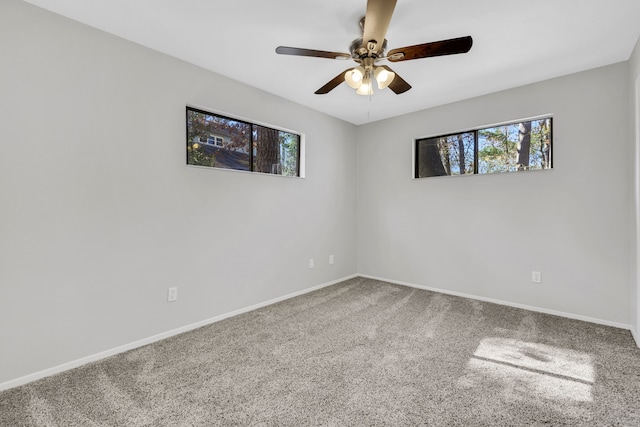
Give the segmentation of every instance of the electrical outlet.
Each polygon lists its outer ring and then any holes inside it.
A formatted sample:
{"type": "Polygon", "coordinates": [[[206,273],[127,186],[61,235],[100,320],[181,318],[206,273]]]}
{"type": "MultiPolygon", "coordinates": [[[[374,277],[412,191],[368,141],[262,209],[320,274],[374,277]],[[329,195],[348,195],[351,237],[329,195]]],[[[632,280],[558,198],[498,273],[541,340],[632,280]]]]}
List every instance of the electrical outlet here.
{"type": "Polygon", "coordinates": [[[329,255],[329,264],[334,264],[334,255],[329,255]]]}
{"type": "Polygon", "coordinates": [[[170,287],[172,288],[168,288],[167,301],[169,302],[173,302],[177,300],[177,287],[170,287]]]}
{"type": "Polygon", "coordinates": [[[309,260],[309,268],[314,268],[314,259],[312,258],[310,259],[309,260]]]}
{"type": "Polygon", "coordinates": [[[541,283],[541,273],[538,271],[532,271],[532,282],[535,283],[541,283]]]}

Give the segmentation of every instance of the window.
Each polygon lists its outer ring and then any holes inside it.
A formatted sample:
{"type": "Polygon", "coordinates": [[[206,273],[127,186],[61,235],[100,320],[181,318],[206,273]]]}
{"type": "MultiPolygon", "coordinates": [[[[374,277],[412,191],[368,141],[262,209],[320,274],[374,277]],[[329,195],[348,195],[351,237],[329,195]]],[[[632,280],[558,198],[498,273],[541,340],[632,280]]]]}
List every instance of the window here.
{"type": "Polygon", "coordinates": [[[249,171],[289,176],[300,176],[300,151],[301,139],[300,135],[192,108],[186,107],[187,142],[187,164],[193,165],[249,171]]]}
{"type": "Polygon", "coordinates": [[[415,140],[415,178],[508,172],[548,169],[552,168],[552,117],[542,117],[469,131],[415,140]]]}
{"type": "MultiPolygon", "coordinates": [[[[206,140],[206,143],[212,145],[218,146],[221,147],[222,145],[223,139],[214,135],[209,135],[206,140]]],[[[197,136],[196,139],[199,139],[197,136]]]]}

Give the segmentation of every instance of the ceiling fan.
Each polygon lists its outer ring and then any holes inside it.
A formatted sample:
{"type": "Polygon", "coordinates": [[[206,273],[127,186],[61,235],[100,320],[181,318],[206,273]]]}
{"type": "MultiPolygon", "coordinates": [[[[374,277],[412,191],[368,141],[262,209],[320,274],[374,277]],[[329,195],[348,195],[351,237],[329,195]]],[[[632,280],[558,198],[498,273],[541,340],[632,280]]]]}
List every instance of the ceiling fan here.
{"type": "Polygon", "coordinates": [[[457,38],[398,48],[386,52],[387,43],[386,34],[397,0],[367,0],[366,16],[361,19],[360,24],[363,35],[352,42],[350,48],[350,53],[333,52],[282,46],[276,47],[276,53],[280,54],[344,60],[353,59],[358,65],[354,68],[350,68],[342,72],[315,92],[315,94],[326,94],[335,88],[344,81],[360,95],[371,95],[373,91],[373,80],[377,81],[378,89],[390,88],[395,94],[400,94],[412,89],[410,85],[389,67],[385,65],[378,65],[378,61],[385,60],[395,62],[453,54],[466,53],[471,49],[473,41],[471,36],[457,38]]]}

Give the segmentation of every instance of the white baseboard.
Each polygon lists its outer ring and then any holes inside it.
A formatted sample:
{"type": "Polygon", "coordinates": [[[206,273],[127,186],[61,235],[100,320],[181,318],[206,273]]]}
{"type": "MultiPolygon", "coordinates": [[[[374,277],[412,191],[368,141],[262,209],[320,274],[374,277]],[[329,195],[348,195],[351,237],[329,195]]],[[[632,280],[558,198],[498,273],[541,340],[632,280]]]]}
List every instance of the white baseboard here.
{"type": "Polygon", "coordinates": [[[630,327],[631,333],[638,347],[640,348],[640,335],[636,330],[636,329],[632,327],[631,329],[630,327]]]}
{"type": "MultiPolygon", "coordinates": [[[[553,310],[511,302],[478,296],[459,292],[436,288],[383,278],[367,275],[360,274],[357,276],[391,283],[414,288],[425,290],[456,296],[513,307],[567,318],[582,321],[629,330],[633,333],[634,332],[630,325],[576,314],[569,313],[553,310]]],[[[639,337],[635,333],[634,337],[636,341],[640,345],[639,337]]]]}
{"type": "Polygon", "coordinates": [[[0,384],[0,391],[16,387],[50,376],[60,373],[121,353],[137,348],[183,333],[229,318],[289,299],[295,297],[327,287],[358,276],[359,275],[352,275],[283,296],[220,315],[149,337],[114,348],[91,355],[47,369],[14,379],[0,384]]]}

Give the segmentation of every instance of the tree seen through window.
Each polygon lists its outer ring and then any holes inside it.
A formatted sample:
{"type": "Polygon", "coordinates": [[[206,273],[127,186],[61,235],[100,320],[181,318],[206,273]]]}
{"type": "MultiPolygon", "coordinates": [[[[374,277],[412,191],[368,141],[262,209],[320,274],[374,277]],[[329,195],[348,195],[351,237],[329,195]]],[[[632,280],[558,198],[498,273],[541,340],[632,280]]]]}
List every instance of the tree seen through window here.
{"type": "Polygon", "coordinates": [[[481,174],[550,169],[552,165],[551,151],[552,141],[552,117],[539,118],[470,131],[416,140],[415,178],[472,174],[481,174]]]}
{"type": "Polygon", "coordinates": [[[187,107],[187,164],[193,165],[249,171],[290,176],[299,176],[300,148],[300,135],[247,122],[187,107]]]}

